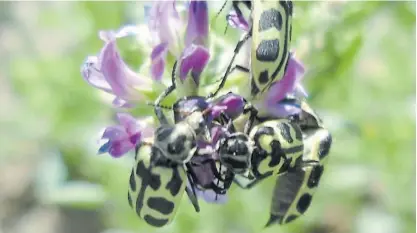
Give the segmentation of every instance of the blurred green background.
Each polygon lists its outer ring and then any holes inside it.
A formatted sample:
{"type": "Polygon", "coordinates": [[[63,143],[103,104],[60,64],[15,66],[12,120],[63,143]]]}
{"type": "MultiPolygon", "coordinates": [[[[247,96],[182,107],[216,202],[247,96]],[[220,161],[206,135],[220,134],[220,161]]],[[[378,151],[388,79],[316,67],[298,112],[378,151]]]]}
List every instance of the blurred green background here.
{"type": "MultiPolygon", "coordinates": [[[[116,29],[126,23],[143,23],[143,3],[125,2],[0,2],[0,9],[0,188],[0,232],[15,233],[52,233],[205,232],[261,232],[267,219],[273,181],[268,181],[248,192],[233,187],[229,193],[229,202],[224,205],[213,205],[201,202],[201,212],[197,215],[184,197],[174,222],[166,228],[154,229],[146,226],[128,206],[126,197],[131,158],[113,159],[106,155],[96,155],[101,128],[114,123],[114,111],[100,92],[87,85],[80,75],[80,67],[86,56],[98,52],[102,45],[96,33],[101,29],[116,29]]],[[[333,134],[333,143],[328,166],[312,204],[304,216],[288,226],[275,226],[263,232],[302,233],[340,233],[349,232],[402,233],[415,232],[415,62],[415,2],[361,2],[335,1],[331,2],[296,2],[293,35],[293,47],[308,70],[303,82],[310,95],[310,103],[318,111],[333,134]]],[[[223,37],[233,47],[237,39],[236,30],[230,29],[224,37],[224,14],[215,22],[212,37],[223,37]]],[[[146,62],[149,54],[140,53],[128,46],[122,52],[129,64],[146,62]]],[[[220,8],[221,2],[212,2],[210,8],[211,18],[220,8]]]]}

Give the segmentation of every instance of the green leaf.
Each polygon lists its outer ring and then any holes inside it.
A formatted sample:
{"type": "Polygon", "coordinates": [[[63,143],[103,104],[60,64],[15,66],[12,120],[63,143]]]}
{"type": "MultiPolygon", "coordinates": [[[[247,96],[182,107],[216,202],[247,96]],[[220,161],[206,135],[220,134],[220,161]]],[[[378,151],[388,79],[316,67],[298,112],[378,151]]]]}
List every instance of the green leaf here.
{"type": "Polygon", "coordinates": [[[47,193],[63,183],[67,177],[68,173],[67,168],[65,165],[60,153],[57,151],[51,151],[48,155],[44,156],[38,168],[36,176],[36,184],[38,192],[43,192],[47,193]]]}
{"type": "Polygon", "coordinates": [[[355,59],[359,52],[362,46],[363,42],[362,34],[361,36],[359,33],[351,43],[350,46],[346,48],[344,52],[339,55],[341,59],[336,71],[336,76],[340,75],[345,72],[351,67],[355,60],[355,59]]]}
{"type": "Polygon", "coordinates": [[[106,200],[107,196],[101,185],[93,184],[88,182],[82,181],[71,181],[62,186],[55,189],[46,194],[42,197],[42,201],[47,204],[51,204],[63,206],[66,206],[84,209],[95,209],[103,205],[106,200]]]}

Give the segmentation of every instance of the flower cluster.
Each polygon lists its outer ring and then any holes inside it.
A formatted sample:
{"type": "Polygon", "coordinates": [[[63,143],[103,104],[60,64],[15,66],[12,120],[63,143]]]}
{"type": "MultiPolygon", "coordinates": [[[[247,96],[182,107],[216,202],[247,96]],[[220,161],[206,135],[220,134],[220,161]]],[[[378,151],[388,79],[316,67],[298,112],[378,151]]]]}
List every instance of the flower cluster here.
{"type": "MultiPolygon", "coordinates": [[[[186,96],[196,94],[196,90],[204,88],[200,86],[200,78],[210,59],[214,57],[209,51],[209,40],[208,5],[207,1],[192,0],[186,3],[181,3],[174,1],[155,1],[146,12],[147,24],[147,33],[135,26],[125,26],[115,31],[99,31],[99,37],[104,43],[103,47],[97,55],[87,57],[81,69],[82,76],[90,85],[114,96],[113,106],[125,112],[118,113],[117,117],[120,124],[107,127],[102,135],[102,139],[107,140],[99,149],[100,154],[107,153],[114,157],[119,157],[124,155],[135,148],[142,140],[153,136],[154,124],[151,117],[138,119],[126,112],[127,108],[133,108],[150,100],[149,93],[153,91],[153,85],[157,83],[161,84],[167,71],[168,60],[177,60],[176,79],[176,87],[182,90],[181,94],[186,96]],[[122,59],[117,44],[117,39],[129,36],[144,36],[149,35],[149,45],[152,49],[148,59],[149,76],[137,72],[133,69],[122,59]],[[183,8],[178,7],[182,4],[183,8]]],[[[291,54],[287,71],[283,79],[273,84],[259,108],[266,110],[273,116],[282,117],[295,113],[301,109],[297,106],[282,102],[285,97],[292,96],[307,95],[300,83],[304,73],[303,65],[291,54]]],[[[212,106],[211,117],[215,117],[226,111],[228,115],[232,116],[243,111],[243,100],[236,95],[231,95],[224,98],[217,106],[212,106]]],[[[250,25],[245,19],[232,11],[228,16],[228,21],[230,25],[245,32],[249,30],[250,25]]],[[[210,74],[214,77],[220,77],[220,74],[210,74]]]]}

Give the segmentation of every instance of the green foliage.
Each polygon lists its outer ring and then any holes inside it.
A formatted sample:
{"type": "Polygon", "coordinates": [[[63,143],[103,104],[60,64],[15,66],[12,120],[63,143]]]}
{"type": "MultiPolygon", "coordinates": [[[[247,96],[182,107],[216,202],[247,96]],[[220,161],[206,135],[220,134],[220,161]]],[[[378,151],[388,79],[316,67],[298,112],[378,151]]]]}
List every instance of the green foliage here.
{"type": "MultiPolygon", "coordinates": [[[[304,84],[310,95],[310,103],[322,115],[334,138],[329,164],[311,207],[303,217],[288,226],[274,227],[263,232],[387,232],[411,232],[415,231],[415,158],[415,2],[307,2],[297,1],[295,5],[294,34],[294,50],[307,69],[304,84]],[[382,230],[373,226],[384,225],[382,230]]],[[[266,222],[273,182],[269,180],[252,190],[244,191],[234,187],[230,190],[229,201],[226,205],[214,205],[201,202],[201,213],[196,214],[188,200],[184,198],[173,224],[163,229],[148,228],[127,205],[127,183],[132,161],[131,157],[113,159],[106,155],[96,155],[99,129],[114,123],[114,111],[97,90],[89,86],[81,77],[80,66],[87,55],[98,53],[103,43],[98,38],[98,30],[118,29],[124,22],[143,16],[142,5],[125,2],[57,2],[50,5],[40,2],[32,5],[34,14],[19,14],[28,2],[16,5],[11,13],[1,14],[0,18],[13,19],[14,28],[7,28],[6,32],[25,42],[11,50],[12,58],[10,63],[9,84],[13,89],[12,100],[4,99],[2,103],[16,106],[3,110],[9,114],[0,115],[0,119],[12,119],[17,128],[8,127],[0,120],[1,128],[8,137],[1,135],[0,145],[7,149],[0,156],[5,161],[34,155],[40,161],[49,161],[50,165],[39,162],[39,176],[37,186],[39,200],[45,203],[100,210],[102,223],[107,228],[129,229],[136,232],[260,232],[266,222]],[[36,147],[29,147],[28,139],[35,141],[36,147]],[[29,148],[31,153],[22,152],[21,147],[29,148]]],[[[238,37],[236,30],[230,27],[225,35],[224,12],[213,23],[211,40],[224,38],[224,47],[214,47],[215,58],[219,59],[226,48],[233,49],[238,37]]],[[[150,58],[143,48],[130,45],[132,41],[121,41],[122,55],[136,69],[150,58]]],[[[151,115],[151,108],[145,106],[134,111],[138,115],[151,115]]],[[[212,60],[209,68],[214,72],[219,60],[212,60]]],[[[150,98],[155,98],[163,87],[156,87],[150,98]]],[[[211,77],[203,81],[209,83],[221,76],[211,77]]],[[[212,9],[211,18],[217,13],[212,9]]]]}

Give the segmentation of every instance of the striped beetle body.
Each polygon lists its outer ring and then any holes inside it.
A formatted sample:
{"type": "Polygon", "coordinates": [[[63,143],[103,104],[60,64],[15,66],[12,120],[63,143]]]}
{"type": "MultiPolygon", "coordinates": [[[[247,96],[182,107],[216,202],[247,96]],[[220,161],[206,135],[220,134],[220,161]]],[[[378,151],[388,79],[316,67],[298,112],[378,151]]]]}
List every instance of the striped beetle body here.
{"type": "Polygon", "coordinates": [[[284,76],[288,64],[289,56],[289,49],[292,30],[292,15],[293,7],[291,1],[270,1],[254,0],[252,3],[252,27],[251,68],[252,84],[251,93],[254,97],[259,93],[265,92],[273,82],[278,81],[284,76]]]}
{"type": "Polygon", "coordinates": [[[141,146],[141,156],[136,156],[136,166],[133,167],[131,172],[129,182],[128,201],[130,206],[134,209],[138,216],[144,220],[148,224],[155,227],[162,227],[170,223],[174,217],[180,201],[186,188],[187,177],[186,172],[183,167],[167,159],[162,155],[162,151],[153,146],[141,146]]]}
{"type": "Polygon", "coordinates": [[[242,14],[239,8],[239,3],[244,3],[244,5],[251,8],[251,27],[249,31],[237,44],[233,56],[217,90],[208,96],[214,97],[223,87],[229,74],[235,69],[250,73],[250,94],[248,100],[258,99],[266,92],[267,92],[273,83],[282,79],[286,71],[290,55],[290,46],[292,31],[293,3],[289,0],[269,1],[271,0],[254,0],[250,1],[233,1],[233,7],[237,14],[242,14]],[[234,60],[242,47],[250,38],[251,44],[251,52],[250,68],[244,67],[237,65],[233,67],[234,60]]]}
{"type": "Polygon", "coordinates": [[[303,133],[303,138],[305,146],[302,159],[304,163],[309,165],[301,167],[293,172],[289,172],[278,177],[274,188],[273,199],[271,207],[270,218],[266,226],[269,226],[275,223],[282,224],[288,223],[298,218],[306,212],[310,205],[314,194],[318,186],[324,170],[325,165],[326,165],[332,142],[332,137],[329,131],[324,128],[319,117],[306,102],[301,103],[302,112],[299,118],[294,121],[301,126],[303,133]]]}
{"type": "MultiPolygon", "coordinates": [[[[170,223],[173,219],[184,192],[185,190],[194,207],[199,213],[199,205],[194,188],[197,186],[194,171],[191,166],[190,161],[197,152],[197,141],[206,131],[205,119],[200,109],[206,107],[207,103],[196,100],[191,107],[192,112],[187,112],[186,116],[181,115],[185,111],[174,111],[175,125],[170,125],[162,111],[158,109],[161,125],[155,130],[153,143],[146,143],[140,147],[146,150],[141,152],[140,155],[136,154],[136,165],[132,170],[130,178],[128,196],[129,205],[136,211],[137,215],[141,218],[148,224],[155,227],[162,227],[170,223]],[[187,182],[189,182],[191,189],[187,186],[187,182]]],[[[173,107],[181,107],[183,102],[188,100],[184,98],[177,101],[173,107]]]]}
{"type": "Polygon", "coordinates": [[[323,173],[329,151],[331,146],[332,140],[331,136],[327,130],[323,129],[319,129],[315,130],[309,130],[305,132],[305,148],[303,158],[304,161],[318,161],[318,165],[310,165],[293,172],[289,172],[278,177],[274,188],[270,219],[267,224],[268,227],[274,223],[283,224],[289,223],[304,214],[311,204],[312,198],[319,184],[319,182],[323,173]]]}

